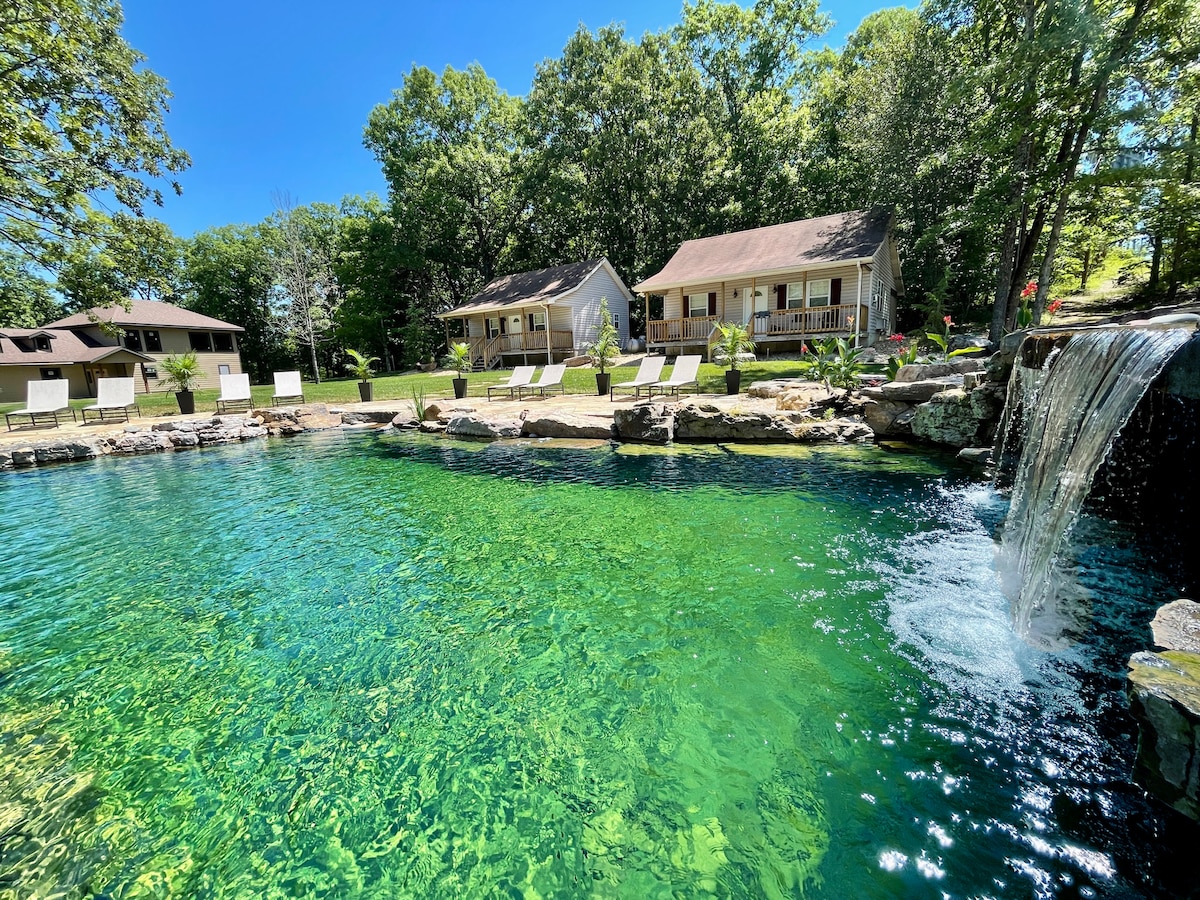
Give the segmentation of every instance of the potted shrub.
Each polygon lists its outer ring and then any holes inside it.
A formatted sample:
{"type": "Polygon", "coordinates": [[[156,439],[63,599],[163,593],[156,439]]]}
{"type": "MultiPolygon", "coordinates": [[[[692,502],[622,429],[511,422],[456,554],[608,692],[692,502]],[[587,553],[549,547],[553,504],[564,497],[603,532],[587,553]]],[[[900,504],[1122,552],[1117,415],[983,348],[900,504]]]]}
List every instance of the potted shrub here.
{"type": "Polygon", "coordinates": [[[358,386],[361,402],[369,402],[373,400],[373,385],[371,381],[375,373],[371,368],[372,364],[379,361],[378,357],[367,357],[355,349],[347,349],[347,353],[351,358],[350,362],[345,363],[345,369],[358,378],[359,382],[358,386]]]}
{"type": "Polygon", "coordinates": [[[724,364],[727,368],[725,375],[727,394],[739,394],[741,376],[739,354],[752,352],[755,346],[745,326],[736,323],[726,322],[716,325],[720,335],[715,348],[724,356],[724,364]]]}
{"type": "Polygon", "coordinates": [[[468,381],[466,376],[471,371],[472,365],[470,345],[466,342],[459,342],[450,344],[449,351],[444,362],[446,367],[460,373],[453,381],[455,399],[462,399],[466,396],[468,381]]]}
{"type": "Polygon", "coordinates": [[[181,414],[189,415],[195,413],[195,400],[193,392],[201,372],[195,351],[189,351],[180,356],[172,355],[163,360],[160,364],[166,375],[158,380],[160,384],[164,384],[175,391],[181,414]]]}
{"type": "Polygon", "coordinates": [[[589,348],[589,352],[593,359],[593,364],[599,368],[596,378],[598,395],[603,396],[609,393],[611,374],[605,371],[619,352],[619,333],[613,325],[606,298],[601,298],[600,305],[601,323],[598,330],[596,340],[589,348]]]}

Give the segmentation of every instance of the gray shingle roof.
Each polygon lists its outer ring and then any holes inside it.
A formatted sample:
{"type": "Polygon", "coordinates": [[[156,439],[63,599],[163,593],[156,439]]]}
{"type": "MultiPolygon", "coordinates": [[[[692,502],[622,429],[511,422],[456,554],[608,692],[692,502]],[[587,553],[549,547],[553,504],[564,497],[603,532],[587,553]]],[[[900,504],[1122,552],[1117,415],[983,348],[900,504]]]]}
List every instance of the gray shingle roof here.
{"type": "Polygon", "coordinates": [[[892,215],[891,209],[878,208],[870,210],[860,210],[687,241],[682,244],[663,269],[634,287],[637,292],[646,293],[698,282],[709,282],[759,274],[778,273],[820,265],[859,260],[872,256],[886,238],[892,215]]]}
{"type": "Polygon", "coordinates": [[[443,318],[463,316],[518,306],[548,302],[563,294],[578,289],[591,273],[604,262],[603,257],[576,263],[566,264],[535,271],[511,274],[495,279],[469,300],[446,312],[438,315],[443,318]]]}
{"type": "Polygon", "coordinates": [[[77,363],[93,363],[112,356],[127,362],[153,361],[153,357],[115,345],[91,346],[70,330],[26,329],[4,328],[0,332],[0,365],[35,366],[59,366],[77,363]],[[48,336],[50,343],[50,351],[36,350],[32,339],[38,335],[48,336]]]}
{"type": "MultiPolygon", "coordinates": [[[[91,313],[101,319],[123,326],[157,327],[242,332],[242,327],[207,316],[165,302],[138,300],[131,300],[128,312],[119,305],[91,309],[91,313]]],[[[86,327],[94,323],[87,313],[80,313],[48,324],[45,328],[63,328],[86,327]]]]}

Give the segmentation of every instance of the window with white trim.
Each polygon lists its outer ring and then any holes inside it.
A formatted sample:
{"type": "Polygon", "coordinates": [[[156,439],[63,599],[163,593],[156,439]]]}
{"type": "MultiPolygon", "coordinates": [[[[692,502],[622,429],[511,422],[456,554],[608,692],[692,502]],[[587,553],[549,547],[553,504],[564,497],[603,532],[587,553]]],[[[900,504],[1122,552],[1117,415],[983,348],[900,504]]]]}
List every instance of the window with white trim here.
{"type": "Polygon", "coordinates": [[[787,283],[787,309],[794,309],[802,308],[804,305],[804,282],[787,283]]]}
{"type": "Polygon", "coordinates": [[[494,338],[500,334],[500,321],[499,317],[487,317],[485,320],[485,334],[488,339],[494,338]]]}
{"type": "Polygon", "coordinates": [[[532,330],[536,332],[545,332],[547,329],[546,314],[543,310],[542,312],[535,312],[531,314],[532,330]]]}
{"type": "Polygon", "coordinates": [[[813,280],[808,282],[808,306],[812,307],[819,306],[827,306],[830,304],[831,290],[831,280],[827,278],[813,280]]]}
{"type": "Polygon", "coordinates": [[[611,317],[612,324],[615,330],[619,333],[620,331],[620,318],[619,314],[613,313],[611,317]]]}
{"type": "Polygon", "coordinates": [[[708,315],[709,306],[707,293],[699,293],[686,296],[688,313],[689,317],[703,317],[708,315]]]}
{"type": "Polygon", "coordinates": [[[872,306],[877,310],[882,311],[886,309],[886,293],[885,286],[882,279],[876,274],[872,273],[871,277],[872,281],[872,306]]]}

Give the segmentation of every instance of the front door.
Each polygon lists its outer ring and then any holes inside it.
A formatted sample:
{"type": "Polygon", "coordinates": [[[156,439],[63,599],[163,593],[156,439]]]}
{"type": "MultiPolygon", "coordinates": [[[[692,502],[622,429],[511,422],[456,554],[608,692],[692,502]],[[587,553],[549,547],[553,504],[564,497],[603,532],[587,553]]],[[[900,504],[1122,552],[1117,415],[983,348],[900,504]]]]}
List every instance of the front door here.
{"type": "Polygon", "coordinates": [[[743,314],[744,322],[748,323],[753,315],[760,312],[767,312],[769,308],[769,300],[766,289],[762,286],[757,285],[752,290],[749,286],[743,292],[743,314]]]}
{"type": "Polygon", "coordinates": [[[521,336],[523,329],[523,317],[520,315],[514,315],[509,317],[509,326],[508,331],[510,335],[513,335],[512,343],[513,349],[520,349],[524,347],[521,336]]]}

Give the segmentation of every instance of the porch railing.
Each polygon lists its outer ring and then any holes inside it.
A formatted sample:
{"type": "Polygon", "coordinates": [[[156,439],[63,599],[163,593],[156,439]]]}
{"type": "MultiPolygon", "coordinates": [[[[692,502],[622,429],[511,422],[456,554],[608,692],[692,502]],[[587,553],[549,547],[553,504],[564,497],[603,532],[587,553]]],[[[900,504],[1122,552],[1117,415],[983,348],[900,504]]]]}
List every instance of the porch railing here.
{"type": "Polygon", "coordinates": [[[719,317],[713,316],[698,316],[672,319],[649,321],[647,327],[647,341],[651,344],[676,343],[685,343],[706,344],[719,317]]]}
{"type": "Polygon", "coordinates": [[[790,335],[823,334],[851,334],[862,324],[857,321],[857,309],[854,304],[769,311],[764,316],[761,312],[750,320],[751,336],[764,337],[790,335]]]}

